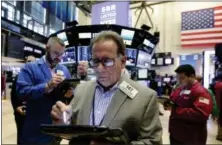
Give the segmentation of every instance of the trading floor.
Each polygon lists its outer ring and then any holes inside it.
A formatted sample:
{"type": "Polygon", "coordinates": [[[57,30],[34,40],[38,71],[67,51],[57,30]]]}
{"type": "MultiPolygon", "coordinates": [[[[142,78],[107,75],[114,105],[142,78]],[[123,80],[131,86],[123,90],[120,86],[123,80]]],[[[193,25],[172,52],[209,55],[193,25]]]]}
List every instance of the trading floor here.
{"type": "MultiPolygon", "coordinates": [[[[13,111],[11,105],[10,100],[3,100],[2,103],[2,144],[15,144],[16,142],[16,128],[14,120],[13,111]]],[[[207,144],[222,144],[222,142],[218,141],[215,139],[217,128],[216,124],[212,120],[208,120],[208,137],[207,144]]],[[[161,109],[159,109],[163,112],[164,112],[164,116],[161,116],[160,118],[163,128],[163,143],[165,144],[169,144],[169,142],[168,135],[169,137],[168,130],[168,122],[169,114],[170,114],[168,111],[163,111],[162,105],[161,107],[160,105],[161,109]]],[[[67,141],[63,139],[62,144],[67,144],[67,141]]]]}

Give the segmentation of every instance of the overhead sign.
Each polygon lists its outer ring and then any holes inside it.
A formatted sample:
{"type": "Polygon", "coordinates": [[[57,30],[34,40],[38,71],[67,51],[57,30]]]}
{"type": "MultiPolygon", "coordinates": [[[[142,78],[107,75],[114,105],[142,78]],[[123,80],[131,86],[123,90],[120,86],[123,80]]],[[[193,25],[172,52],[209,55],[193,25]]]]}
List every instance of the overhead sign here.
{"type": "Polygon", "coordinates": [[[41,48],[44,48],[45,50],[46,45],[44,44],[33,40],[25,37],[21,38],[21,40],[27,43],[29,43],[33,45],[37,46],[41,48]]]}
{"type": "Polygon", "coordinates": [[[21,33],[21,28],[15,25],[10,23],[3,20],[1,20],[1,25],[2,27],[15,32],[20,33],[21,33]]]}
{"type": "Polygon", "coordinates": [[[111,2],[105,2],[93,5],[92,8],[92,24],[116,24],[124,26],[132,26],[128,24],[132,22],[130,21],[129,16],[129,3],[130,5],[129,1],[115,1],[111,2]]]}

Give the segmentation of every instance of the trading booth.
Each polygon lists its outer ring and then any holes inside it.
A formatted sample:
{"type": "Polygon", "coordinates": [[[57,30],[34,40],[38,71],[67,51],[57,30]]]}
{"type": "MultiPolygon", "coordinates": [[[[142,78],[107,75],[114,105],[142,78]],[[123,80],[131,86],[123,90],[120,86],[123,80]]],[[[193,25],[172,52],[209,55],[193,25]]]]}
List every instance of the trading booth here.
{"type": "MultiPolygon", "coordinates": [[[[64,41],[66,47],[66,51],[63,56],[62,63],[66,65],[70,69],[76,69],[79,61],[87,61],[91,58],[90,45],[91,39],[96,36],[99,32],[107,30],[111,30],[117,32],[123,39],[126,46],[126,54],[127,58],[126,67],[131,75],[135,76],[138,80],[147,80],[151,66],[152,57],[155,51],[155,47],[159,41],[159,38],[142,29],[137,29],[129,27],[122,26],[116,25],[88,25],[84,26],[73,26],[57,32],[50,36],[56,36],[64,41]]],[[[71,72],[76,72],[75,70],[71,70],[71,72]]]]}

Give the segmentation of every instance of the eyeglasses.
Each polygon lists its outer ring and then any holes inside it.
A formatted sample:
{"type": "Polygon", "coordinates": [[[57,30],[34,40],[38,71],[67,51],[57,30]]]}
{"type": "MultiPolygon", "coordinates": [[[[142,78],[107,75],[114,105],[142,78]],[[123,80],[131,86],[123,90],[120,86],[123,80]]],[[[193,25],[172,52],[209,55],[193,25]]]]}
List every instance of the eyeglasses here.
{"type": "Polygon", "coordinates": [[[114,58],[107,58],[97,59],[93,59],[89,60],[89,63],[91,67],[98,67],[101,62],[104,67],[112,67],[114,65],[115,61],[116,58],[120,58],[118,57],[114,58]]]}
{"type": "Polygon", "coordinates": [[[51,50],[50,52],[55,56],[60,57],[64,54],[64,52],[60,52],[54,51],[51,50]]]}

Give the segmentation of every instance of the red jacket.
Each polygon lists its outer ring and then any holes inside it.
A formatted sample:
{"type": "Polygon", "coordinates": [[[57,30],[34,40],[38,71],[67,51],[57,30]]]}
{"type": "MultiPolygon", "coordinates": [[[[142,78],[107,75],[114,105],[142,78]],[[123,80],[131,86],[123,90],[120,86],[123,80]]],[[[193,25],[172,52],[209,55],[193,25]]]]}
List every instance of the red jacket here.
{"type": "Polygon", "coordinates": [[[221,100],[222,96],[222,82],[216,82],[215,85],[215,93],[217,105],[220,111],[219,120],[218,120],[220,125],[222,126],[222,110],[221,112],[222,108],[222,101],[221,103],[222,99],[221,100]]]}
{"type": "Polygon", "coordinates": [[[169,129],[170,135],[177,140],[184,143],[189,144],[195,144],[202,145],[206,144],[207,134],[207,121],[210,114],[213,106],[212,101],[210,95],[206,89],[200,84],[200,83],[196,82],[189,88],[185,89],[181,87],[177,88],[171,95],[170,97],[177,105],[172,108],[171,117],[170,115],[169,129]]]}

